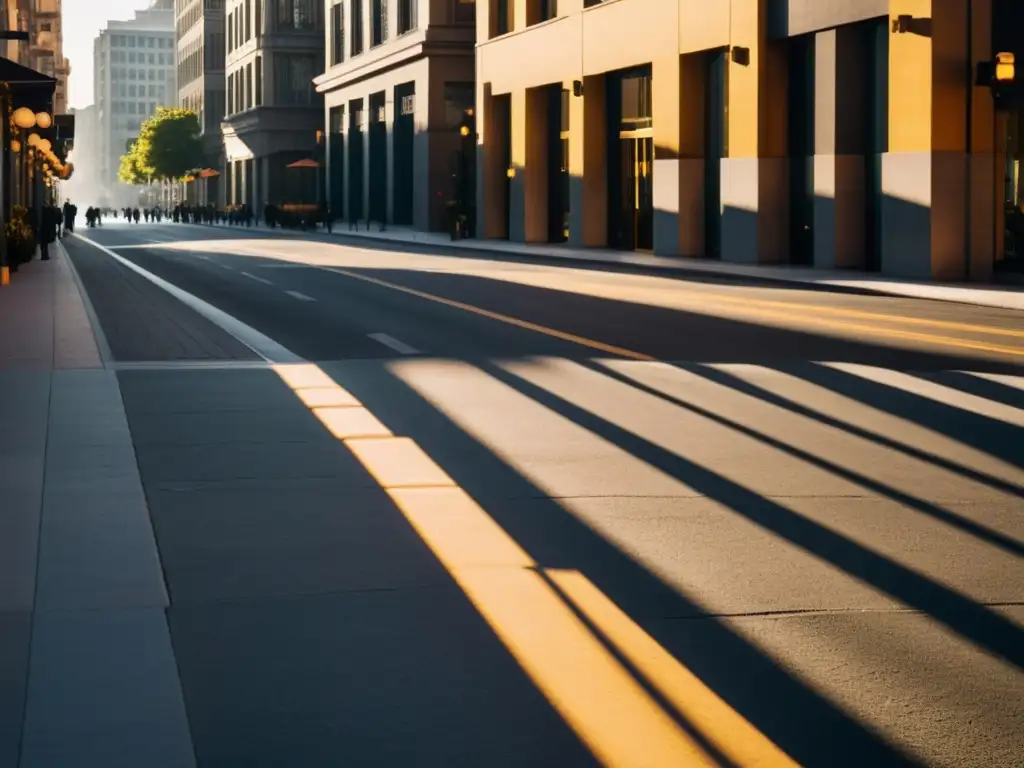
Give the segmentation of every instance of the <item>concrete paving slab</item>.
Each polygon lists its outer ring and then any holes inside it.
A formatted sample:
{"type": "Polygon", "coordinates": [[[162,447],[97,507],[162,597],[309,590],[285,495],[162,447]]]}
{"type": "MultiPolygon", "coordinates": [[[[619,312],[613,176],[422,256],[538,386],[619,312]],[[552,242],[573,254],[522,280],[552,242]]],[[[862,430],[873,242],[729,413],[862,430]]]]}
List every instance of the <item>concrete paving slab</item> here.
{"type": "Polygon", "coordinates": [[[80,445],[69,444],[55,445],[48,451],[46,460],[47,486],[58,487],[85,486],[90,484],[107,480],[127,480],[138,474],[138,465],[131,444],[122,443],[113,445],[93,445],[84,450],[80,445]]]}
{"type": "Polygon", "coordinates": [[[0,371],[0,392],[4,393],[0,407],[0,457],[11,457],[26,453],[41,453],[45,447],[47,426],[47,416],[50,397],[50,372],[0,371]]]}
{"type": "Polygon", "coordinates": [[[0,466],[0,487],[8,491],[41,490],[45,465],[45,455],[42,450],[37,453],[29,452],[18,452],[4,456],[0,466]]]}
{"type": "Polygon", "coordinates": [[[18,762],[24,717],[25,696],[28,671],[31,628],[31,615],[28,611],[14,612],[0,609],[0,766],[17,766],[18,762]]]}
{"type": "Polygon", "coordinates": [[[35,593],[40,518],[42,502],[41,484],[35,488],[4,488],[3,501],[0,505],[0,612],[32,610],[35,593]]]}
{"type": "Polygon", "coordinates": [[[305,409],[279,409],[266,411],[210,411],[194,413],[175,413],[131,412],[131,432],[136,446],[161,445],[180,445],[279,442],[308,442],[324,439],[324,427],[305,409]]]}
{"type": "MultiPolygon", "coordinates": [[[[827,549],[811,553],[761,527],[745,515],[753,510],[732,510],[711,499],[579,498],[557,500],[558,507],[546,500],[522,500],[490,503],[487,510],[517,533],[524,545],[543,542],[544,550],[532,549],[534,555],[601,576],[601,585],[627,585],[617,572],[616,559],[600,548],[573,543],[571,529],[552,514],[559,507],[683,595],[688,603],[715,614],[733,614],[817,610],[884,610],[902,607],[897,598],[863,583],[831,563],[827,549]]],[[[940,526],[895,503],[877,499],[819,498],[783,500],[789,510],[848,537],[854,543],[955,589],[978,602],[1024,601],[1024,570],[1019,557],[940,526]]],[[[1006,520],[1021,517],[1015,507],[1007,506],[999,514],[1006,520]]],[[[642,607],[643,615],[652,616],[651,610],[674,610],[664,605],[642,607]]],[[[698,615],[693,609],[680,615],[698,615]]]]}
{"type": "MultiPolygon", "coordinates": [[[[804,765],[857,766],[891,764],[850,731],[849,722],[874,729],[882,740],[923,766],[1017,766],[1024,751],[1024,676],[1021,671],[978,650],[918,613],[878,611],[731,617],[723,620],[728,628],[725,633],[717,621],[653,622],[647,629],[671,652],[804,765]],[[846,714],[845,723],[808,699],[807,689],[846,714]],[[783,669],[804,688],[804,694],[778,676],[777,669],[783,669]],[[763,653],[761,662],[750,656],[736,638],[763,653]]],[[[1024,620],[1024,609],[1017,607],[1014,620],[1024,620]]]]}
{"type": "Polygon", "coordinates": [[[407,588],[449,582],[449,577],[384,492],[376,488],[356,488],[334,480],[262,480],[176,490],[151,488],[148,495],[162,562],[174,603],[310,594],[323,594],[358,590],[407,588]]]}
{"type": "Polygon", "coordinates": [[[198,762],[204,765],[272,766],[405,765],[432,766],[593,766],[595,761],[536,689],[455,586],[444,589],[386,591],[300,599],[172,606],[169,616],[198,762]]]}
{"type": "Polygon", "coordinates": [[[264,411],[281,409],[297,413],[305,409],[294,394],[288,390],[276,373],[270,370],[188,371],[130,371],[122,370],[117,373],[124,401],[130,415],[149,413],[204,413],[224,411],[264,411]]]}
{"type": "Polygon", "coordinates": [[[151,445],[139,447],[138,456],[142,477],[147,486],[156,483],[242,479],[259,479],[332,478],[343,479],[355,486],[376,485],[346,449],[325,434],[324,439],[306,443],[242,443],[226,445],[192,445],[186,451],[177,445],[163,446],[151,445]]]}
{"type": "Polygon", "coordinates": [[[61,437],[48,447],[46,466],[46,483],[40,532],[37,610],[99,609],[116,607],[165,606],[167,601],[157,551],[126,418],[120,402],[117,377],[108,371],[62,372],[54,378],[55,401],[74,402],[80,407],[51,413],[49,434],[61,437]],[[95,431],[104,442],[89,445],[88,434],[95,431]],[[69,438],[85,439],[85,444],[69,438]]]}
{"type": "Polygon", "coordinates": [[[165,606],[168,600],[145,497],[136,477],[135,483],[113,483],[108,487],[94,486],[88,489],[48,490],[44,502],[39,552],[37,610],[78,610],[122,607],[165,606]]]}
{"type": "Polygon", "coordinates": [[[21,768],[51,768],[55,766],[103,766],[107,768],[194,768],[195,760],[165,616],[161,609],[137,610],[36,613],[34,624],[21,768]]]}

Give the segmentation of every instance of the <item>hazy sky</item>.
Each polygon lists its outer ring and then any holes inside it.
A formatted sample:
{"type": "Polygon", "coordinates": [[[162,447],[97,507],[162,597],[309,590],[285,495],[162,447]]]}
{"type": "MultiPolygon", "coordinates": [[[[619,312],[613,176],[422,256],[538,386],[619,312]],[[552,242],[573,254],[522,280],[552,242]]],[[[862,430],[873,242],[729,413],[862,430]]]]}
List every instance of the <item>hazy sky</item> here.
{"type": "Polygon", "coordinates": [[[72,107],[84,107],[93,103],[93,42],[101,29],[106,27],[107,21],[113,19],[132,19],[134,11],[150,6],[150,0],[62,0],[63,22],[63,44],[65,57],[70,60],[72,69],[69,86],[69,102],[72,107]]]}

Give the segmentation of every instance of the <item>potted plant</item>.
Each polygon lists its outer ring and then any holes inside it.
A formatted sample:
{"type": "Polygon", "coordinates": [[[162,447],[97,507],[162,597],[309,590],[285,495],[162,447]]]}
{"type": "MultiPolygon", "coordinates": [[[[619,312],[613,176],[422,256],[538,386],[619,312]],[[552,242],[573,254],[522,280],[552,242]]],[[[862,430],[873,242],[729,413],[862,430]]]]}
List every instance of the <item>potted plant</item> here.
{"type": "Polygon", "coordinates": [[[20,264],[26,263],[32,259],[36,246],[36,239],[32,228],[28,220],[28,210],[22,206],[14,206],[11,217],[5,227],[5,235],[9,266],[12,272],[16,272],[20,264]]]}

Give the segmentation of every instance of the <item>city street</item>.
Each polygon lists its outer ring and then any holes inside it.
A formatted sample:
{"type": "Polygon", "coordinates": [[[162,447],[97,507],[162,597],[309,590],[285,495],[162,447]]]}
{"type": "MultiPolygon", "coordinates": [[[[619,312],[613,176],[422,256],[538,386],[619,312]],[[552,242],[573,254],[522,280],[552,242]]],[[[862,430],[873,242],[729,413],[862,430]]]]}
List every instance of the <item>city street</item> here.
{"type": "Polygon", "coordinates": [[[95,324],[103,368],[49,407],[69,424],[59,441],[51,423],[46,462],[65,461],[76,515],[42,516],[20,766],[783,766],[1014,766],[1024,762],[1024,315],[1014,310],[578,265],[254,229],[107,221],[63,241],[95,324]]]}

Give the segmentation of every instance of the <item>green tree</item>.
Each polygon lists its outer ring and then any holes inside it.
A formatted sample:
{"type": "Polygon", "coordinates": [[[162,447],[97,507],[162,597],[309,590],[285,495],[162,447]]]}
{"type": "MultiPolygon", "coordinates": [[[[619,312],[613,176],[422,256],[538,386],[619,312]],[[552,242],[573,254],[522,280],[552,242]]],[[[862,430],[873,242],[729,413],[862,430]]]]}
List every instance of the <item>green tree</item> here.
{"type": "Polygon", "coordinates": [[[152,169],[151,173],[153,180],[168,181],[178,181],[203,164],[203,155],[198,117],[194,111],[182,108],[158,108],[155,114],[143,122],[134,150],[142,167],[152,169]]]}
{"type": "Polygon", "coordinates": [[[133,143],[126,154],[122,155],[118,171],[118,179],[126,184],[139,185],[147,183],[151,179],[152,169],[145,165],[138,150],[137,143],[133,143]]]}

